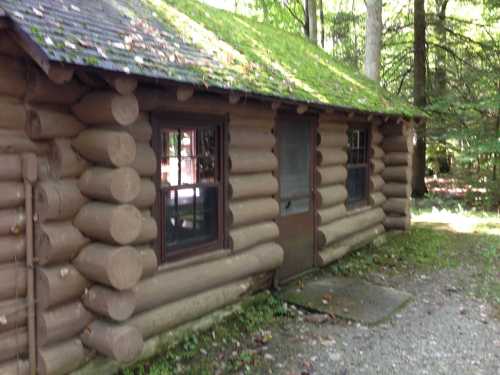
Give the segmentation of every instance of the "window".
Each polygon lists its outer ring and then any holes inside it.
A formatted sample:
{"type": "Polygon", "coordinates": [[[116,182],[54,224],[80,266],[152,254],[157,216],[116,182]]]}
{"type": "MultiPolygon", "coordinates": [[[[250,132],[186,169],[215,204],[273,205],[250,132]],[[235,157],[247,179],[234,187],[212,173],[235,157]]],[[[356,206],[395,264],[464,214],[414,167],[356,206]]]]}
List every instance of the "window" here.
{"type": "Polygon", "coordinates": [[[368,146],[369,142],[367,129],[349,128],[348,133],[348,175],[347,179],[348,201],[347,200],[348,206],[353,207],[360,206],[367,203],[368,187],[368,178],[369,174],[368,163],[368,146]]]}
{"type": "Polygon", "coordinates": [[[222,232],[222,207],[223,195],[221,146],[222,126],[218,125],[183,123],[178,126],[161,127],[159,133],[160,174],[159,178],[160,190],[160,221],[162,229],[160,237],[161,242],[160,249],[162,260],[185,255],[196,251],[207,250],[221,246],[222,232]]]}

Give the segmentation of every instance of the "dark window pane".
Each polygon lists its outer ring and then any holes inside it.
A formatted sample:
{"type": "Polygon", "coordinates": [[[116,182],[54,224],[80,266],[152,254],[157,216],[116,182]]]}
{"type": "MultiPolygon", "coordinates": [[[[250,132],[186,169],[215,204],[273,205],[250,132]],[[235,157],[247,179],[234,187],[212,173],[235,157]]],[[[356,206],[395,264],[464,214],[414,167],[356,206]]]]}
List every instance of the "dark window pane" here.
{"type": "Polygon", "coordinates": [[[210,157],[198,157],[197,161],[198,163],[198,181],[201,183],[211,183],[215,182],[216,176],[216,166],[215,162],[216,162],[214,157],[208,156],[210,157]]]}
{"type": "Polygon", "coordinates": [[[300,124],[293,124],[286,126],[282,126],[280,132],[280,138],[281,138],[279,150],[280,156],[280,183],[281,215],[286,215],[309,211],[310,203],[310,143],[308,140],[310,137],[310,129],[308,123],[300,124]]]}
{"type": "Polygon", "coordinates": [[[353,203],[364,200],[366,196],[367,186],[367,167],[358,167],[356,168],[350,168],[348,171],[347,183],[348,197],[348,203],[353,203]]]}
{"type": "Polygon", "coordinates": [[[195,188],[173,190],[167,193],[166,206],[166,244],[168,249],[175,249],[192,246],[202,243],[215,241],[217,239],[218,227],[218,200],[217,187],[199,187],[195,188]]]}

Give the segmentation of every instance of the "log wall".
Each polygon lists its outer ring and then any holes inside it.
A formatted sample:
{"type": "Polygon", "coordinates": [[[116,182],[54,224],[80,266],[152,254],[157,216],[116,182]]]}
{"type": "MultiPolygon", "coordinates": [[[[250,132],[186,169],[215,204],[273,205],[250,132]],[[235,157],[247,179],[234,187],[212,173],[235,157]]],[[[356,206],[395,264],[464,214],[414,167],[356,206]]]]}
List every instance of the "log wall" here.
{"type": "Polygon", "coordinates": [[[383,206],[386,216],[384,223],[386,230],[408,230],[410,226],[410,213],[412,178],[412,155],[413,151],[412,136],[412,128],[410,122],[405,122],[402,124],[389,124],[382,128],[384,138],[381,147],[384,152],[384,162],[386,167],[382,174],[385,181],[383,192],[387,198],[383,206]]]}
{"type": "Polygon", "coordinates": [[[320,266],[324,266],[345,255],[352,250],[369,242],[385,231],[383,225],[385,214],[381,206],[386,200],[382,190],[384,183],[382,175],[384,169],[383,152],[380,146],[382,135],[378,127],[373,124],[370,128],[370,173],[368,206],[358,209],[349,209],[346,202],[348,194],[346,189],[347,171],[347,151],[348,143],[347,132],[349,125],[323,114],[319,119],[318,136],[316,178],[316,208],[316,241],[318,248],[316,263],[320,266]]]}

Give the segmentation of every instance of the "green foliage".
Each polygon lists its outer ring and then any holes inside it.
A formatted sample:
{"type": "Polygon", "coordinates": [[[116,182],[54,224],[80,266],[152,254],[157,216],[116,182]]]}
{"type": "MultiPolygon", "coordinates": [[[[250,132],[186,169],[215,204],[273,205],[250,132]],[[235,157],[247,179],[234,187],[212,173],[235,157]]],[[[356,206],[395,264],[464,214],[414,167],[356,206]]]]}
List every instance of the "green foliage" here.
{"type": "Polygon", "coordinates": [[[243,304],[243,310],[222,323],[216,325],[206,332],[199,332],[187,335],[174,347],[168,349],[161,355],[124,371],[122,375],[141,375],[145,374],[160,375],[188,374],[193,375],[211,375],[220,369],[222,362],[224,362],[224,373],[234,373],[253,374],[253,368],[259,365],[260,357],[256,352],[242,349],[239,343],[253,335],[257,335],[262,340],[270,339],[265,331],[260,332],[264,327],[281,322],[292,314],[276,297],[267,293],[262,297],[243,304]]]}

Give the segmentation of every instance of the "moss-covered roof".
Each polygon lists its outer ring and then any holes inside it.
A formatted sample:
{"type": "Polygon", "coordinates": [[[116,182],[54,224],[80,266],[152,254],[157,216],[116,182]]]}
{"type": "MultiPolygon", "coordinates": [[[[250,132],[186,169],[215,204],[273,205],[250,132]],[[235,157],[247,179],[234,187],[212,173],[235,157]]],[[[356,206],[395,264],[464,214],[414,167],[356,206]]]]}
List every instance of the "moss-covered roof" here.
{"type": "Polygon", "coordinates": [[[299,36],[286,33],[246,17],[210,7],[193,0],[108,0],[96,1],[74,0],[0,0],[0,5],[24,32],[34,39],[50,60],[88,66],[177,81],[213,88],[219,88],[300,102],[338,107],[385,114],[400,114],[412,117],[423,115],[419,110],[402,100],[395,98],[359,73],[339,63],[324,51],[299,36]]]}

